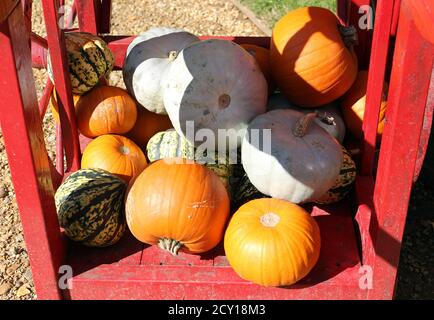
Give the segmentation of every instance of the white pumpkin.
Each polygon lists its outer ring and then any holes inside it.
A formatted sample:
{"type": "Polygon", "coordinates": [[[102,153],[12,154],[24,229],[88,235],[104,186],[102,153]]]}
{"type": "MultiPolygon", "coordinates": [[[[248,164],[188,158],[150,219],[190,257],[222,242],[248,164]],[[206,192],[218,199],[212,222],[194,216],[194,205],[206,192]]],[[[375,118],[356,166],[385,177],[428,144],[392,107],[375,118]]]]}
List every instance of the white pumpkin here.
{"type": "Polygon", "coordinates": [[[241,153],[243,167],[251,183],[261,192],[272,197],[287,200],[297,204],[318,198],[333,186],[339,174],[343,158],[342,149],[338,141],[314,122],[315,113],[306,114],[293,110],[286,109],[271,111],[259,116],[252,121],[247,129],[247,133],[243,140],[241,153]],[[263,139],[267,132],[263,129],[269,129],[270,139],[263,139]],[[258,134],[252,134],[256,131],[262,133],[258,138],[258,134]]]}
{"type": "Polygon", "coordinates": [[[194,43],[183,50],[172,64],[165,80],[164,103],[168,114],[177,132],[184,136],[197,146],[202,144],[208,137],[207,132],[213,134],[213,142],[209,141],[206,146],[209,150],[224,142],[229,150],[240,145],[249,122],[258,115],[266,111],[267,93],[267,83],[254,58],[243,48],[231,41],[214,39],[194,43]],[[194,136],[187,134],[187,126],[194,123],[194,136]],[[225,129],[224,134],[220,139],[218,133],[218,129],[225,129]],[[199,133],[199,129],[210,129],[206,132],[205,130],[199,133]],[[207,138],[199,137],[203,133],[207,138]]]}
{"type": "Polygon", "coordinates": [[[341,143],[343,142],[345,136],[346,130],[344,121],[340,112],[339,108],[332,103],[316,108],[311,109],[299,107],[290,102],[282,93],[277,93],[270,96],[268,100],[267,110],[286,109],[292,109],[306,114],[317,111],[318,113],[315,122],[327,131],[333,136],[341,143]]]}
{"type": "Polygon", "coordinates": [[[196,36],[180,29],[164,28],[153,28],[136,37],[128,46],[125,60],[123,68],[123,75],[125,84],[127,89],[136,99],[141,105],[150,111],[159,114],[166,114],[163,101],[163,96],[161,82],[167,72],[170,65],[181,50],[190,44],[200,40],[196,36]]]}

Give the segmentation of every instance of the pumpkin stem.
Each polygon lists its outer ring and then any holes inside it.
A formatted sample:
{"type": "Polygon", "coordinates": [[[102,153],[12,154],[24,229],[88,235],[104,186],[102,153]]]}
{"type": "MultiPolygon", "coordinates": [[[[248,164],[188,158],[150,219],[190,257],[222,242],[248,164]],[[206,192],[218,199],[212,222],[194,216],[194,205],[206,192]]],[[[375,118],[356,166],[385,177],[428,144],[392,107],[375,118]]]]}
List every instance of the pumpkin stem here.
{"type": "Polygon", "coordinates": [[[263,226],[268,227],[275,227],[280,221],[280,216],[272,212],[268,212],[260,217],[260,221],[263,226]]]}
{"type": "Polygon", "coordinates": [[[346,47],[351,50],[354,46],[358,44],[358,36],[356,28],[353,26],[347,26],[349,27],[339,25],[339,29],[342,38],[346,47]]]}
{"type": "Polygon", "coordinates": [[[324,123],[328,125],[336,125],[336,122],[334,117],[327,114],[327,112],[322,112],[324,113],[318,113],[317,117],[324,123]]]}
{"type": "Polygon", "coordinates": [[[126,155],[130,153],[130,149],[129,148],[125,146],[121,146],[119,149],[119,150],[122,154],[126,155]]]}
{"type": "Polygon", "coordinates": [[[293,135],[300,138],[304,136],[313,120],[317,117],[318,113],[316,110],[315,112],[309,113],[300,118],[296,123],[293,129],[293,135]]]}
{"type": "Polygon", "coordinates": [[[162,238],[158,240],[158,246],[162,249],[168,251],[173,255],[175,256],[179,253],[178,252],[183,245],[182,243],[176,240],[167,238],[162,238]]]}
{"type": "Polygon", "coordinates": [[[174,61],[176,58],[178,54],[178,52],[174,50],[172,52],[171,50],[168,54],[168,57],[169,61],[174,61]]]}

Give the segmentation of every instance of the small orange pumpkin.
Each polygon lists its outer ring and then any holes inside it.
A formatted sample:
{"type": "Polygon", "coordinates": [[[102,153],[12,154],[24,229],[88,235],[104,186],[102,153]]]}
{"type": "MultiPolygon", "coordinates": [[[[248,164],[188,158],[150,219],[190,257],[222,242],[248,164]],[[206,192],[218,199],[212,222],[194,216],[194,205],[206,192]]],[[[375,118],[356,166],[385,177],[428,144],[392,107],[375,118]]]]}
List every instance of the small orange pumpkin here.
{"type": "Polygon", "coordinates": [[[270,63],[270,51],[266,48],[255,45],[249,44],[241,44],[241,46],[253,56],[257,62],[268,83],[268,94],[271,95],[274,91],[275,87],[272,78],[270,63]]]}
{"type": "MultiPolygon", "coordinates": [[[[57,101],[57,93],[54,87],[53,90],[51,97],[50,95],[49,106],[53,117],[57,123],[60,123],[59,109],[57,101]]],[[[77,107],[77,103],[80,98],[80,96],[75,94],[73,96],[73,101],[75,109],[75,111],[77,107]]]]}
{"type": "Polygon", "coordinates": [[[132,141],[125,137],[117,135],[103,135],[96,138],[89,143],[84,150],[81,162],[81,168],[100,168],[118,176],[128,183],[133,178],[142,172],[147,165],[147,162],[144,154],[140,148],[132,141]]]}
{"type": "Polygon", "coordinates": [[[241,206],[231,219],[227,228],[224,239],[224,247],[227,259],[234,270],[241,278],[263,286],[284,286],[293,284],[306,276],[316,264],[319,258],[321,242],[319,228],[315,220],[301,207],[288,201],[271,198],[263,198],[251,201],[241,206]]]}
{"type": "Polygon", "coordinates": [[[109,86],[97,86],[88,93],[80,97],[76,105],[77,124],[80,131],[83,135],[90,138],[106,134],[122,134],[128,132],[135,124],[137,117],[137,108],[134,101],[125,90],[117,87],[109,86]]]}
{"type": "Polygon", "coordinates": [[[353,28],[341,27],[335,14],[328,9],[317,7],[304,7],[290,12],[276,23],[272,33],[270,52],[271,67],[274,81],[290,101],[301,107],[316,107],[330,103],[343,95],[351,86],[355,80],[357,73],[357,58],[351,47],[355,32],[353,28]]]}
{"type": "MultiPolygon", "coordinates": [[[[355,82],[348,92],[342,97],[341,104],[341,108],[345,123],[347,128],[356,138],[361,139],[363,135],[362,127],[366,103],[366,96],[368,77],[368,71],[360,71],[355,82]]],[[[387,95],[388,87],[387,83],[384,83],[381,103],[380,107],[379,120],[377,130],[378,135],[382,135],[385,123],[385,117],[387,106],[387,95]]]]}
{"type": "Polygon", "coordinates": [[[148,142],[152,136],[159,132],[172,128],[172,123],[167,115],[157,114],[153,112],[149,111],[143,107],[138,105],[137,108],[137,119],[134,127],[125,135],[131,139],[145,151],[148,142]]]}
{"type": "Polygon", "coordinates": [[[204,166],[186,159],[174,158],[159,160],[153,163],[136,178],[128,193],[126,203],[126,215],[127,223],[131,232],[139,241],[158,246],[176,255],[179,250],[191,253],[198,253],[205,252],[215,247],[223,238],[225,224],[229,215],[229,197],[223,184],[216,174],[204,166]]]}

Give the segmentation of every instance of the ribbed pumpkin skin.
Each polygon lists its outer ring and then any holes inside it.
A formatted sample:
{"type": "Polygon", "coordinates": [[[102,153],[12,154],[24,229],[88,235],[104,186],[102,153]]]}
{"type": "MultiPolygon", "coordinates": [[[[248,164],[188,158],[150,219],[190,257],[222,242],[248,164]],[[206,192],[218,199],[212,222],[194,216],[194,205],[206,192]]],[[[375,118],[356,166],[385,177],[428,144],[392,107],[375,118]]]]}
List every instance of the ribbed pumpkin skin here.
{"type": "Polygon", "coordinates": [[[81,169],[71,174],[61,185],[55,193],[55,200],[60,226],[63,227],[68,238],[82,243],[87,246],[98,247],[102,247],[111,245],[115,243],[121,238],[125,231],[124,202],[127,186],[124,181],[106,171],[99,169],[81,169]]]}
{"type": "Polygon", "coordinates": [[[131,179],[141,173],[147,165],[146,157],[140,148],[132,141],[125,137],[117,135],[103,135],[96,138],[89,143],[84,150],[81,162],[81,168],[98,168],[103,169],[121,178],[128,183],[131,179]]]}
{"type": "Polygon", "coordinates": [[[231,166],[228,162],[228,159],[217,158],[215,159],[208,159],[197,154],[194,146],[185,138],[181,136],[173,129],[171,129],[155,134],[149,141],[147,145],[147,156],[149,161],[153,162],[157,160],[168,158],[183,158],[193,160],[204,165],[218,175],[226,188],[228,188],[228,181],[231,174],[231,166]]]}
{"type": "MultiPolygon", "coordinates": [[[[347,128],[356,138],[361,139],[363,133],[362,129],[364,113],[365,112],[368,75],[368,71],[360,71],[355,82],[348,92],[342,97],[341,104],[341,109],[347,128]]],[[[380,107],[379,120],[377,129],[377,133],[381,135],[383,131],[385,123],[385,117],[387,106],[387,95],[388,87],[387,83],[384,83],[381,103],[380,107]]]]}
{"type": "Polygon", "coordinates": [[[356,166],[350,155],[346,149],[342,147],[343,151],[343,160],[341,169],[338,177],[333,187],[326,192],[323,196],[313,202],[321,204],[329,204],[337,202],[343,199],[348,195],[351,190],[357,174],[356,166]]]}
{"type": "Polygon", "coordinates": [[[127,132],[132,129],[137,118],[137,108],[134,101],[125,90],[117,87],[109,86],[100,86],[95,88],[90,92],[79,99],[76,106],[77,124],[80,131],[83,135],[90,138],[106,134],[122,134],[127,132]]]}
{"type": "Polygon", "coordinates": [[[135,142],[142,150],[146,151],[146,147],[149,140],[152,136],[158,132],[166,130],[172,127],[172,123],[167,115],[161,115],[151,112],[140,106],[137,106],[137,119],[133,127],[126,135],[129,138],[135,142]]]}
{"type": "MultiPolygon", "coordinates": [[[[57,101],[57,93],[55,89],[53,89],[53,92],[50,98],[49,102],[49,106],[54,119],[58,123],[60,123],[59,109],[57,101]]],[[[75,109],[78,101],[80,98],[80,96],[78,95],[73,95],[73,101],[75,109]]]]}
{"type": "Polygon", "coordinates": [[[154,245],[158,243],[159,239],[167,238],[179,241],[183,244],[181,251],[196,253],[205,252],[213,248],[222,240],[225,226],[229,213],[229,200],[227,192],[219,179],[212,171],[197,163],[192,163],[185,159],[175,158],[171,164],[163,160],[155,161],[137,177],[128,193],[126,203],[126,215],[128,227],[134,236],[142,242],[154,245]]]}
{"type": "Polygon", "coordinates": [[[276,84],[288,98],[292,102],[301,107],[317,107],[331,102],[342,96],[352,86],[357,74],[357,60],[355,54],[346,48],[338,28],[339,22],[336,16],[329,10],[317,7],[304,7],[290,12],[276,23],[272,35],[270,51],[270,58],[273,77],[276,84]]]}
{"type": "Polygon", "coordinates": [[[242,47],[254,57],[266,79],[268,84],[268,94],[271,95],[275,88],[272,78],[270,62],[270,54],[269,49],[255,45],[249,44],[241,44],[241,48],[242,47]]]}
{"type": "MultiPolygon", "coordinates": [[[[113,68],[114,62],[114,58],[112,53],[105,42],[100,38],[87,32],[69,32],[65,34],[65,40],[68,60],[68,64],[73,94],[82,95],[91,89],[103,78],[109,75],[113,68]]],[[[54,84],[51,61],[48,55],[47,60],[47,71],[50,78],[54,84]]]]}
{"type": "Polygon", "coordinates": [[[263,286],[283,286],[292,285],[306,276],[316,264],[319,258],[321,242],[319,227],[314,219],[302,208],[288,201],[270,198],[253,200],[243,205],[232,217],[227,228],[224,239],[224,247],[227,259],[234,270],[241,278],[263,286]]]}

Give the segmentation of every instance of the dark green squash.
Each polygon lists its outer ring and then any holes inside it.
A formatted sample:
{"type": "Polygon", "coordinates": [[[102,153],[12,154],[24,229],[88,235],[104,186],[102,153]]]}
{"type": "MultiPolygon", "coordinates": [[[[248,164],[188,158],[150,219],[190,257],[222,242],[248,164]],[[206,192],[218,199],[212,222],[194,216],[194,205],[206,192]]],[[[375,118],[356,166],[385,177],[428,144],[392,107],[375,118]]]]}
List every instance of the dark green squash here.
{"type": "Polygon", "coordinates": [[[104,170],[100,169],[81,169],[71,174],[61,185],[56,192],[55,196],[55,200],[60,227],[64,228],[66,236],[72,240],[80,242],[87,246],[98,247],[102,247],[111,245],[117,242],[125,232],[126,224],[124,210],[124,202],[127,185],[124,181],[104,170]]]}
{"type": "Polygon", "coordinates": [[[353,183],[355,180],[357,172],[355,163],[346,149],[342,147],[343,153],[343,160],[340,172],[338,177],[335,183],[332,188],[328,190],[325,194],[318,199],[312,202],[320,204],[329,204],[337,202],[345,198],[350,192],[353,186],[353,183]]]}

